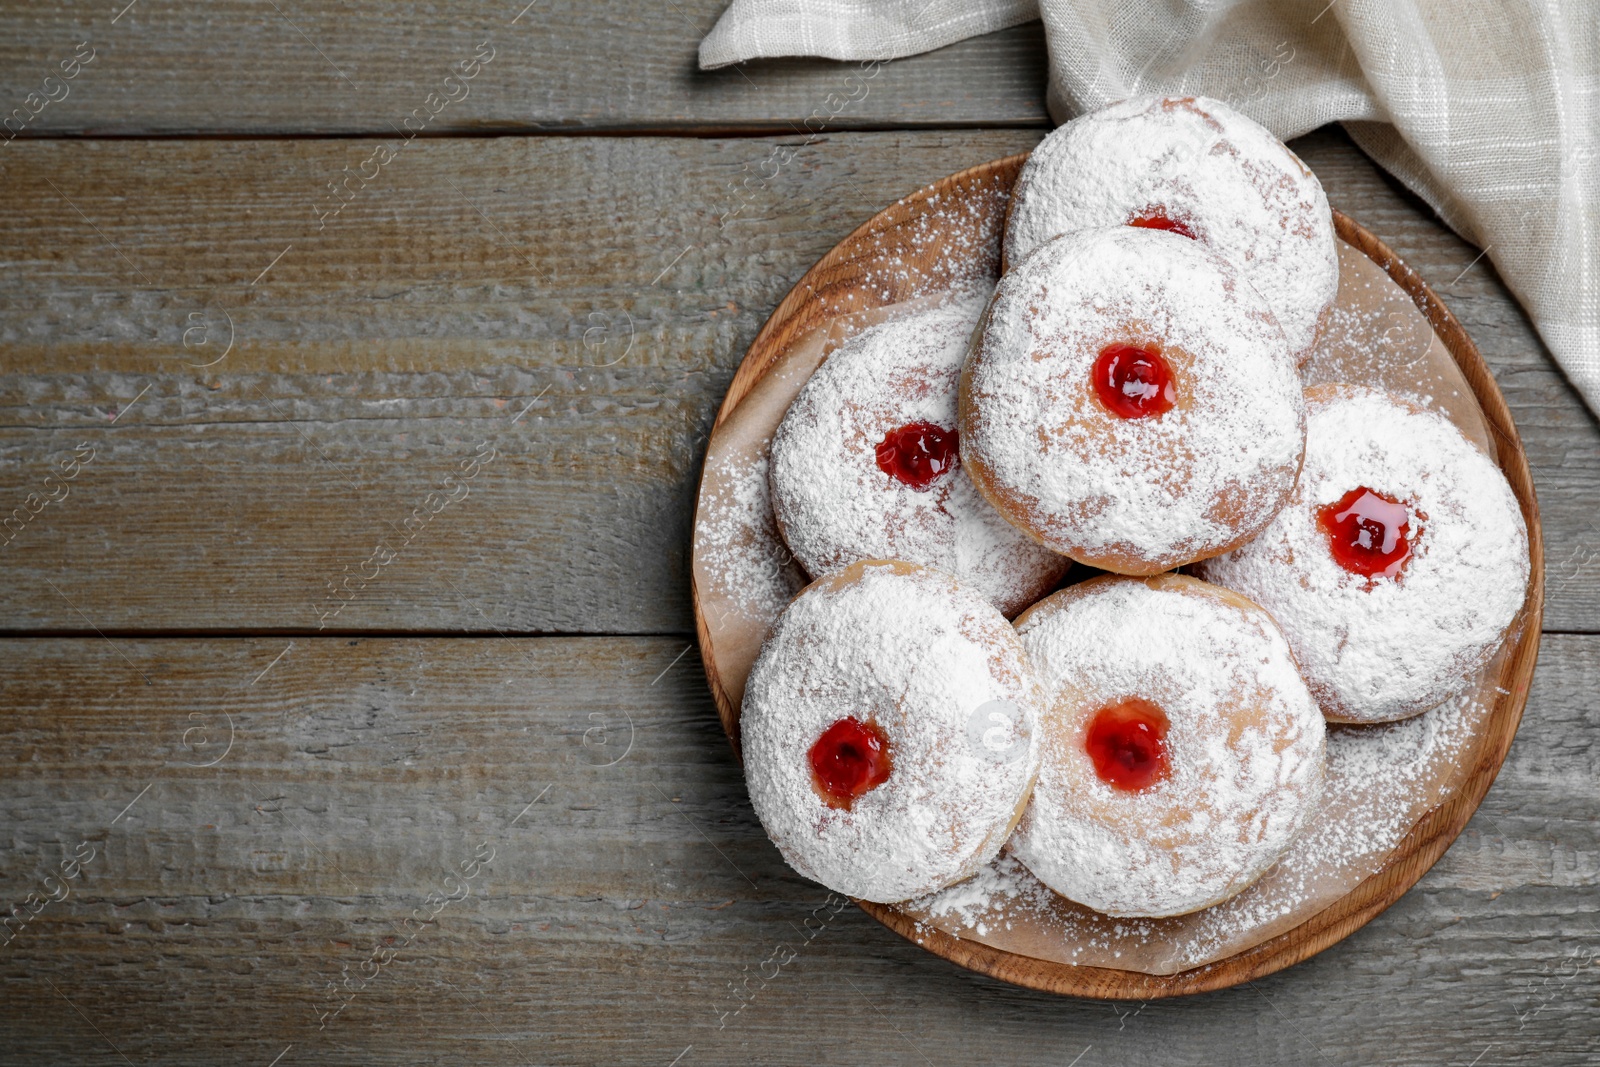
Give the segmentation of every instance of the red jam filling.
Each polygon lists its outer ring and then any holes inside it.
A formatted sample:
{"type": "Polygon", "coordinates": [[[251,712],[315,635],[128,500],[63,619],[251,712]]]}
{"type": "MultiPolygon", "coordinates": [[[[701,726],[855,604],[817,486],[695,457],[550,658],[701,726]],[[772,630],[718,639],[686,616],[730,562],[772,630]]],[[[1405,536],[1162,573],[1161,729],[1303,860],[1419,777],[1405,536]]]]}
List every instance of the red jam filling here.
{"type": "Polygon", "coordinates": [[[1159,346],[1153,344],[1139,345],[1113,343],[1102,349],[1091,371],[1093,385],[1102,404],[1115,415],[1125,419],[1135,419],[1158,416],[1171,409],[1175,401],[1175,390],[1169,365],[1161,355],[1159,346]]]}
{"type": "Polygon", "coordinates": [[[1140,228],[1157,229],[1175,233],[1190,239],[1196,239],[1196,234],[1182,221],[1170,218],[1162,207],[1157,206],[1136,214],[1128,220],[1127,225],[1140,228]]]}
{"type": "Polygon", "coordinates": [[[1336,502],[1318,509],[1318,524],[1327,537],[1332,557],[1347,570],[1368,577],[1396,577],[1411,554],[1411,546],[1421,531],[1412,532],[1411,512],[1406,505],[1386,495],[1365,487],[1359,487],[1348,492],[1336,502]]]}
{"type": "Polygon", "coordinates": [[[844,718],[832,723],[809,749],[809,759],[816,787],[830,807],[849,810],[856,799],[885,782],[891,773],[891,759],[887,741],[876,727],[853,718],[844,718]]]}
{"type": "Polygon", "coordinates": [[[876,463],[882,471],[918,491],[926,490],[934,481],[954,468],[958,460],[958,437],[956,429],[946,430],[932,423],[916,422],[889,431],[876,449],[876,463]]]}
{"type": "Polygon", "coordinates": [[[1142,791],[1167,778],[1170,772],[1169,759],[1165,739],[1169,725],[1169,719],[1156,704],[1143,698],[1133,697],[1102,708],[1090,719],[1085,746],[1100,779],[1117,789],[1128,792],[1142,791]]]}

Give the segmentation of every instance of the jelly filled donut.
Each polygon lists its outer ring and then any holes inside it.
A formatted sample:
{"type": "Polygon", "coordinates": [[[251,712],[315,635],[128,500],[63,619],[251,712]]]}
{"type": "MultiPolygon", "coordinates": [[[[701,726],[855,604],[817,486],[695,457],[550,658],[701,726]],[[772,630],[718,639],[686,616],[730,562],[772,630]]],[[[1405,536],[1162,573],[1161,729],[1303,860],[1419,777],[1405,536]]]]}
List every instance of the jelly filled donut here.
{"type": "Polygon", "coordinates": [[[1295,364],[1271,312],[1231,265],[1199,244],[1163,231],[1119,226],[1066,234],[1042,246],[1002,277],[980,337],[963,367],[960,389],[961,458],[969,477],[1003,516],[1047,546],[1084,563],[1120,573],[1151,574],[1226,551],[1264,529],[1293,487],[1303,452],[1304,405],[1295,364]]]}
{"type": "Polygon", "coordinates": [[[1307,355],[1337,293],[1339,270],[1331,210],[1318,180],[1306,166],[1265,128],[1223,104],[1208,98],[1144,97],[1129,99],[1077,118],[1057,128],[1034,150],[1016,182],[1005,238],[1005,257],[1011,267],[1058,234],[1111,225],[1157,228],[1191,238],[1232,262],[1272,308],[1297,359],[1307,355]]]}
{"type": "Polygon", "coordinates": [[[898,901],[939,889],[971,875],[995,856],[1022,810],[1037,767],[1039,690],[1012,627],[986,599],[942,573],[900,561],[864,561],[820,579],[801,592],[775,624],[748,679],[740,726],[745,770],[753,805],[769,835],[793,869],[843,894],[879,902],[898,901]]]}
{"type": "Polygon", "coordinates": [[[1257,540],[1197,568],[1201,576],[1255,599],[1278,619],[1326,716],[1337,722],[1382,722],[1418,714],[1465,690],[1472,674],[1493,655],[1525,599],[1530,570],[1527,532],[1518,503],[1501,471],[1444,416],[1378,391],[1347,384],[1308,389],[1307,453],[1300,483],[1287,505],[1257,540]]]}
{"type": "Polygon", "coordinates": [[[844,343],[814,373],[786,412],[771,445],[770,483],[777,526],[800,565],[813,577],[864,559],[901,559],[945,570],[985,595],[1009,616],[1044,596],[1069,569],[1071,561],[1038,545],[999,516],[959,468],[956,386],[969,339],[985,306],[981,298],[969,297],[874,326],[844,343]]]}
{"type": "Polygon", "coordinates": [[[1034,792],[1013,839],[1012,853],[1047,885],[1072,900],[1112,916],[1166,917],[1198,910],[1238,894],[1278,860],[1319,805],[1324,764],[1325,724],[1278,628],[1265,611],[1236,594],[1181,575],[1142,579],[1103,576],[1060,591],[1026,612],[1016,625],[1045,692],[1042,762],[1034,792]]]}

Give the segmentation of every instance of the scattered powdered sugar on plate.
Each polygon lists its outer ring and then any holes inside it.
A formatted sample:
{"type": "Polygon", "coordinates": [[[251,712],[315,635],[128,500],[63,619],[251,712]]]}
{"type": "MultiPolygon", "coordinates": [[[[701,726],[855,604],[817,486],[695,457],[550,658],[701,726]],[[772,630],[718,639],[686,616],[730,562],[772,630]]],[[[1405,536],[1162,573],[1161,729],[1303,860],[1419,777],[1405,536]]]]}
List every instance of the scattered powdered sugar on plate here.
{"type": "Polygon", "coordinates": [[[1462,696],[1410,721],[1368,726],[1330,726],[1324,807],[1268,878],[1245,894],[1207,911],[1192,932],[1183,957],[1186,967],[1210,958],[1243,931],[1265,929],[1286,917],[1302,915],[1305,900],[1337,896],[1379,864],[1424,814],[1451,794],[1451,768],[1463,764],[1487,721],[1488,709],[1472,696],[1462,696]]]}
{"type": "Polygon", "coordinates": [[[1008,851],[970,878],[936,893],[907,902],[902,908],[924,912],[936,919],[954,919],[958,925],[982,937],[994,930],[1014,930],[1013,912],[1025,910],[1044,916],[1059,898],[1008,851]]]}
{"type": "Polygon", "coordinates": [[[812,293],[830,315],[843,315],[944,293],[993,284],[999,274],[1000,244],[1011,185],[995,175],[967,179],[957,190],[942,193],[927,188],[899,200],[892,209],[910,209],[884,230],[867,235],[851,260],[849,286],[827,286],[812,293]]]}
{"type": "Polygon", "coordinates": [[[1498,453],[1481,409],[1461,370],[1409,295],[1358,249],[1343,242],[1339,243],[1340,291],[1314,347],[1301,371],[1305,386],[1357,383],[1400,395],[1446,416],[1471,441],[1493,459],[1498,453]]]}
{"type": "Polygon", "coordinates": [[[770,437],[762,440],[757,458],[727,452],[709,459],[706,477],[708,487],[701,497],[696,549],[707,570],[717,576],[721,592],[739,606],[744,615],[774,620],[806,581],[778,535],[769,493],[768,452],[770,437]]]}
{"type": "Polygon", "coordinates": [[[1329,727],[1322,807],[1275,867],[1236,897],[1194,914],[1164,919],[1115,919],[1076,905],[1054,894],[1008,851],[973,878],[898,907],[924,925],[1011,951],[1063,962],[1171,974],[1221,959],[1293,928],[1344,895],[1380,868],[1418,819],[1452,795],[1453,769],[1469,763],[1485,735],[1490,708],[1471,695],[1458,697],[1418,717],[1392,724],[1329,727]]]}

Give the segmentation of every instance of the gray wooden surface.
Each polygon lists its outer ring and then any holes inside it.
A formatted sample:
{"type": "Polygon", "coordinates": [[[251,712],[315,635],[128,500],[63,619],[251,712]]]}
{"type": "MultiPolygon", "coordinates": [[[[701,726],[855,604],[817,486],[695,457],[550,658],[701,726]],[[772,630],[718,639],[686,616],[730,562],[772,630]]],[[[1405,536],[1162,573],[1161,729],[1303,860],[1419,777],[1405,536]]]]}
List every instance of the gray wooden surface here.
{"type": "Polygon", "coordinates": [[[437,91],[461,97],[462,90],[442,85],[457,64],[487,41],[492,56],[461,98],[431,118],[425,133],[673,129],[698,135],[709,131],[1045,125],[1043,28],[1038,21],[870,70],[864,93],[847,82],[857,66],[789,59],[701,74],[694,64],[699,41],[726,5],[722,0],[667,0],[659,5],[598,5],[577,0],[405,4],[223,0],[202,7],[138,0],[113,24],[118,4],[75,3],[56,8],[9,3],[0,11],[0,99],[8,111],[78,53],[94,57],[42,108],[28,129],[87,135],[387,132],[437,91]]]}
{"type": "Polygon", "coordinates": [[[1332,130],[1296,143],[1338,205],[1389,243],[1446,297],[1496,370],[1534,465],[1550,554],[1545,646],[1523,727],[1499,780],[1465,834],[1413,891],[1361,932],[1309,962],[1248,986],[1186,1000],[1118,1005],[1049,998],[966,973],[904,942],[785,868],[753,817],[691,648],[685,554],[702,438],[742,351],[795,277],[869,214],[920,183],[1034,143],[1042,121],[1043,38],[1036,24],[889,65],[775,176],[760,165],[850,74],[840,65],[787,60],[701,77],[692,50],[719,4],[682,2],[637,10],[580,5],[432,7],[139,4],[0,10],[0,101],[14,107],[82,39],[98,54],[0,157],[0,516],[37,503],[0,541],[0,900],[22,907],[0,956],[0,1061],[11,1063],[1027,1064],[1589,1064],[1600,1062],[1600,761],[1594,693],[1600,678],[1600,434],[1491,270],[1332,130]],[[496,48],[471,89],[332,218],[326,184],[359,167],[440,76],[487,38],[496,48]]]}
{"type": "Polygon", "coordinates": [[[111,1042],[134,1062],[266,1063],[291,1044],[295,1062],[667,1063],[692,1044],[682,1063],[1065,1064],[1091,1044],[1080,1064],[1471,1063],[1572,1063],[1593,1062],[1596,926],[1592,884],[1600,841],[1592,815],[1600,713],[1588,697],[1600,682],[1600,639],[1550,635],[1522,733],[1495,789],[1458,843],[1403,901],[1341,945],[1251,987],[1145,1006],[1060,1000],[969,975],[899,939],[787,869],[755,821],[685,638],[263,639],[30,639],[3,642],[5,726],[6,890],[48,892],[42,879],[85,841],[95,851],[62,901],[49,903],[6,949],[4,1042],[22,1062],[114,1062],[111,1042]],[[473,879],[445,880],[487,845],[493,855],[473,879]],[[441,905],[429,895],[455,896],[428,926],[403,925],[441,905]],[[393,960],[362,968],[387,945],[393,960]]]}

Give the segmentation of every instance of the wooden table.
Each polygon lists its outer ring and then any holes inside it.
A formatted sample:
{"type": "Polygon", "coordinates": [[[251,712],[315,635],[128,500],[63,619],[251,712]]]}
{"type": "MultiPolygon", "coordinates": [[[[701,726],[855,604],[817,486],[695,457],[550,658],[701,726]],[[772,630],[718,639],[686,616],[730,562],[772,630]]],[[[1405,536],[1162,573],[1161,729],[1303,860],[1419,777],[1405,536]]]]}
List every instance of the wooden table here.
{"type": "Polygon", "coordinates": [[[447,5],[117,2],[58,11],[11,3],[0,15],[0,101],[25,127],[0,153],[0,676],[0,897],[17,905],[0,958],[0,1058],[9,1063],[1020,1064],[1594,1064],[1600,1056],[1600,745],[1599,431],[1491,267],[1331,128],[1296,142],[1335,203],[1387,241],[1450,301],[1499,377],[1533,462],[1549,549],[1547,635],[1524,726],[1497,785],[1453,850],[1400,903],[1343,944],[1285,973],[1219,994],[1139,1005],[1071,1001],[1010,988],[927,955],[787,869],[760,829],[710,703],[692,641],[686,564],[691,503],[707,430],[740,355],[792,281],[862,219],[924,182],[1034,144],[1045,130],[1043,34],[1037,23],[878,68],[852,100],[854,65],[789,60],[700,75],[694,48],[723,6],[712,0],[629,7],[525,1],[447,5]]]}

